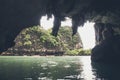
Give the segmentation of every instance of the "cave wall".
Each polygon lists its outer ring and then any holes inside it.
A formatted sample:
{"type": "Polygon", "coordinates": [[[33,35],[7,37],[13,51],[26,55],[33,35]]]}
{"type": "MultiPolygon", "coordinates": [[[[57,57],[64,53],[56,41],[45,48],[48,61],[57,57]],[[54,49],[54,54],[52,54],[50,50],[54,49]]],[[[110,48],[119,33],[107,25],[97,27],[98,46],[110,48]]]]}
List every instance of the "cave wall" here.
{"type": "Polygon", "coordinates": [[[39,21],[41,17],[41,15],[45,14],[46,12],[46,10],[44,10],[48,2],[47,0],[35,0],[37,1],[29,0],[18,0],[20,1],[12,0],[1,0],[0,3],[0,11],[1,9],[0,14],[0,53],[7,50],[9,48],[15,45],[14,40],[16,37],[20,32],[21,31],[25,28],[30,27],[35,25],[39,25],[39,21]]]}
{"type": "Polygon", "coordinates": [[[92,61],[99,62],[111,63],[115,63],[119,61],[120,57],[119,59],[120,55],[120,29],[119,25],[107,24],[100,23],[96,23],[94,27],[95,27],[96,44],[96,45],[92,50],[92,55],[91,57],[92,61]]]}
{"type": "Polygon", "coordinates": [[[115,30],[120,30],[118,29],[120,28],[116,26],[111,24],[97,23],[96,22],[94,26],[95,30],[95,33],[96,45],[98,45],[102,43],[102,41],[106,40],[107,39],[116,35],[119,35],[119,31],[118,32],[115,30]]]}

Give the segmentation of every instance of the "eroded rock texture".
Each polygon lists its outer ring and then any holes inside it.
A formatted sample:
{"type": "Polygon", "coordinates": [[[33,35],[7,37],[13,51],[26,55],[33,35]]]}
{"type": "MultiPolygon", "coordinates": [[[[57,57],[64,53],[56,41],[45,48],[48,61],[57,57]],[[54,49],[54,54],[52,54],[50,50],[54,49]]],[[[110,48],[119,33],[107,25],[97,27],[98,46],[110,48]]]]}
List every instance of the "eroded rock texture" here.
{"type": "MultiPolygon", "coordinates": [[[[110,41],[114,42],[119,41],[118,36],[113,36],[115,29],[113,32],[113,27],[118,28],[119,28],[120,22],[120,1],[118,0],[1,0],[0,3],[0,33],[1,31],[0,38],[0,52],[2,52],[6,50],[10,47],[14,45],[14,40],[21,30],[30,26],[37,25],[39,24],[39,20],[43,15],[47,15],[49,19],[52,15],[55,17],[55,18],[52,35],[56,36],[62,21],[64,21],[66,16],[72,19],[72,23],[73,35],[76,33],[78,26],[83,25],[87,21],[95,22],[96,37],[96,41],[97,46],[102,44],[105,43],[104,45],[108,46],[111,42],[108,41],[110,41]]],[[[101,48],[98,50],[94,48],[93,52],[94,54],[98,52],[103,50],[103,53],[106,53],[103,48],[101,48]]],[[[117,48],[120,48],[119,45],[117,44],[112,43],[113,45],[117,45],[119,47],[115,48],[118,50],[117,48]]],[[[105,49],[109,49],[109,47],[105,47],[107,48],[105,49]]],[[[114,49],[112,48],[111,50],[113,51],[114,49]]],[[[119,32],[118,30],[118,32],[117,35],[119,32]]]]}
{"type": "Polygon", "coordinates": [[[120,29],[117,25],[107,24],[97,23],[95,24],[96,38],[96,46],[93,48],[92,53],[92,57],[91,57],[93,61],[99,62],[103,62],[108,63],[108,62],[112,63],[116,63],[114,62],[119,61],[120,57],[119,59],[120,55],[120,29]]]}

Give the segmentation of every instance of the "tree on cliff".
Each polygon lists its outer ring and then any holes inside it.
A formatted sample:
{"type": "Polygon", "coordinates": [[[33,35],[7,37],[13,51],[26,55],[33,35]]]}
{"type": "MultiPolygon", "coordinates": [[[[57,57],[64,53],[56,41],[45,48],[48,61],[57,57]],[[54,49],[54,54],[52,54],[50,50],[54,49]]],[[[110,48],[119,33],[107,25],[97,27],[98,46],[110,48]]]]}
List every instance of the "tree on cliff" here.
{"type": "Polygon", "coordinates": [[[82,42],[79,34],[77,33],[76,35],[72,36],[72,32],[71,28],[67,26],[61,27],[58,33],[58,36],[56,37],[51,35],[51,31],[52,31],[51,29],[47,30],[46,30],[39,26],[35,26],[33,27],[27,28],[22,31],[17,37],[15,41],[16,43],[16,45],[12,48],[11,49],[11,50],[15,50],[22,51],[20,50],[24,51],[22,50],[29,51],[42,51],[47,50],[62,51],[69,50],[67,49],[72,50],[77,48],[81,48],[82,46],[82,42]]]}

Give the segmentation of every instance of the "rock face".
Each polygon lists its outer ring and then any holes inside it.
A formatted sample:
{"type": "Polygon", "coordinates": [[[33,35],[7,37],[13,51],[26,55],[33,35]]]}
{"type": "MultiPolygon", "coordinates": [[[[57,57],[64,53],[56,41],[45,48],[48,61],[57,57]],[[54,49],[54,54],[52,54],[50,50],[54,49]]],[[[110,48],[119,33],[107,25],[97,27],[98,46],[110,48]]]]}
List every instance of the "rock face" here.
{"type": "MultiPolygon", "coordinates": [[[[100,27],[95,27],[96,33],[96,42],[97,46],[93,49],[93,54],[99,53],[99,50],[104,52],[104,49],[102,48],[101,47],[98,51],[96,48],[104,43],[108,46],[109,42],[110,43],[108,39],[109,38],[113,35],[112,29],[114,26],[115,28],[120,26],[120,1],[118,0],[16,0],[1,0],[0,3],[0,33],[1,31],[0,38],[0,52],[7,50],[7,49],[15,44],[14,41],[15,37],[19,34],[22,29],[35,25],[37,25],[39,24],[39,20],[43,15],[47,15],[49,19],[52,15],[55,17],[53,29],[52,35],[56,36],[62,21],[64,21],[66,16],[72,19],[72,22],[73,36],[77,31],[78,26],[85,25],[83,24],[87,21],[95,22],[97,24],[94,26],[98,26],[100,27]],[[112,28],[108,28],[110,26],[112,26],[112,28]]],[[[118,50],[119,47],[115,48],[118,50]]],[[[112,48],[111,50],[113,51],[114,49],[112,48]]],[[[94,55],[92,57],[93,59],[94,55]]],[[[116,41],[117,37],[115,40],[116,41]]]]}
{"type": "Polygon", "coordinates": [[[96,45],[93,49],[92,51],[92,55],[91,59],[94,61],[99,62],[103,62],[108,63],[110,62],[111,64],[111,62],[115,63],[115,62],[119,61],[120,53],[120,36],[119,31],[120,33],[120,28],[114,25],[108,24],[104,24],[98,23],[100,24],[95,24],[95,28],[96,34],[95,32],[96,36],[96,45]]]}
{"type": "Polygon", "coordinates": [[[119,61],[120,53],[119,54],[120,50],[120,36],[115,36],[108,39],[104,40],[103,40],[101,44],[97,45],[92,51],[92,58],[91,56],[92,61],[98,62],[111,63],[117,63],[115,62],[119,61]]]}

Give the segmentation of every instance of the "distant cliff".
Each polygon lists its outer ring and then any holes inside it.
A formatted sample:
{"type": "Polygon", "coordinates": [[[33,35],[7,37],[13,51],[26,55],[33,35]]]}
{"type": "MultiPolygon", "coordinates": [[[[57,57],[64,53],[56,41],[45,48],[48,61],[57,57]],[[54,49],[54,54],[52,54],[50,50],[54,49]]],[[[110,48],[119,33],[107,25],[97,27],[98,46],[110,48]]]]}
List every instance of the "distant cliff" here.
{"type": "Polygon", "coordinates": [[[16,44],[15,46],[9,49],[8,50],[5,54],[9,53],[12,54],[16,54],[14,53],[22,55],[27,53],[28,52],[30,53],[31,51],[34,55],[35,53],[44,52],[63,52],[67,50],[79,49],[82,48],[82,43],[79,33],[75,34],[77,35],[72,36],[72,32],[71,28],[67,26],[61,27],[58,33],[58,36],[56,37],[51,35],[51,31],[52,31],[51,29],[47,30],[46,30],[39,26],[35,26],[33,27],[24,29],[17,37],[15,40],[16,44]]]}

